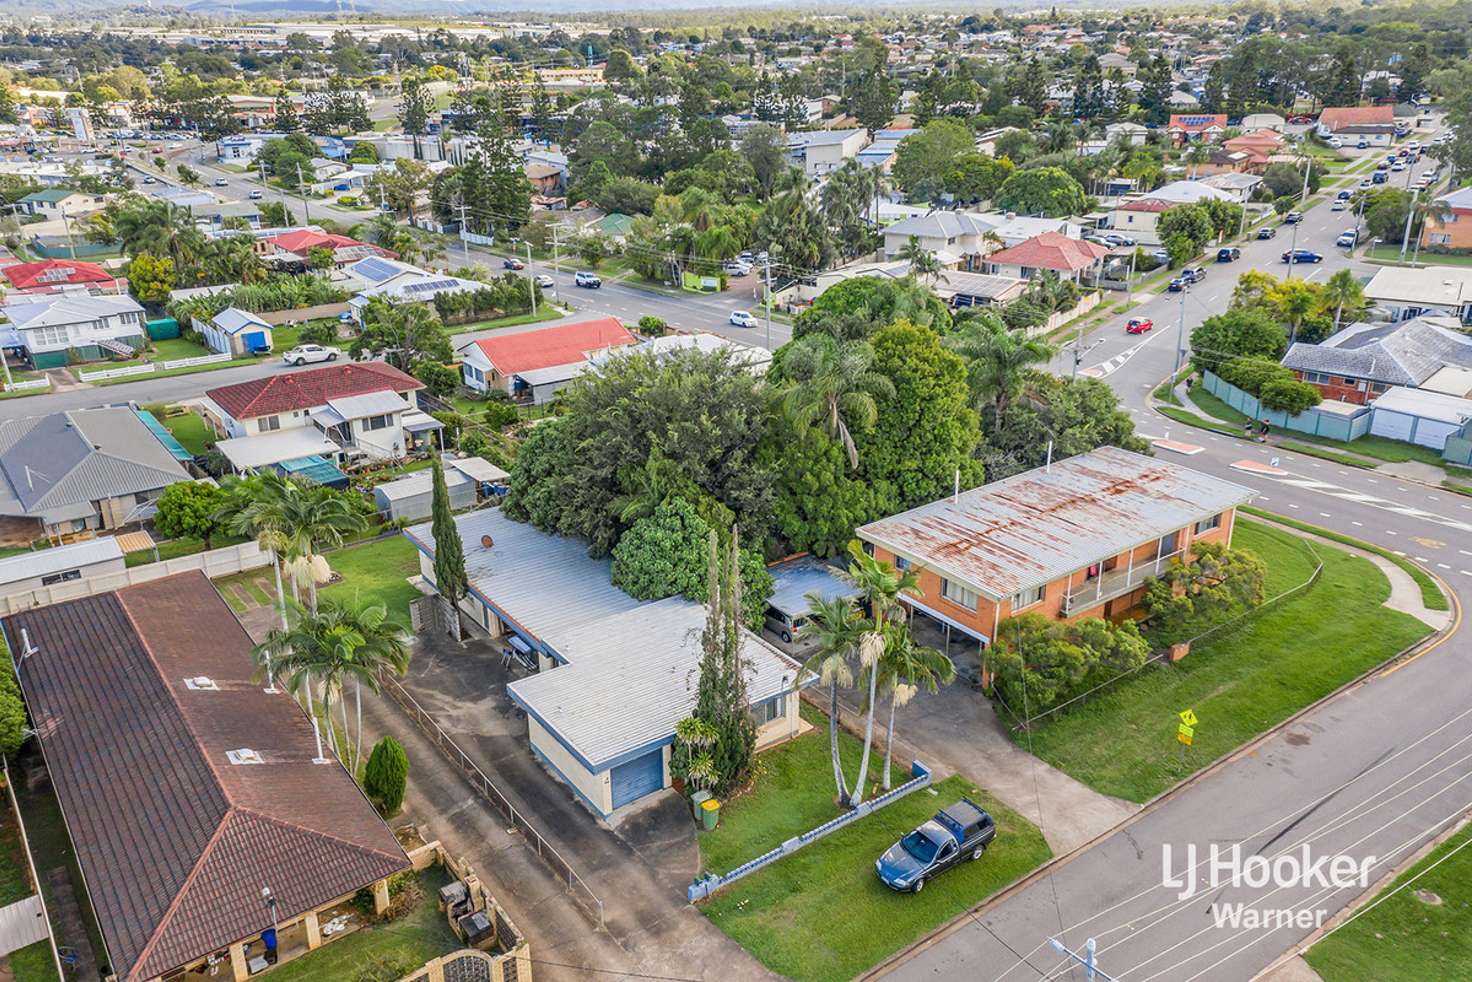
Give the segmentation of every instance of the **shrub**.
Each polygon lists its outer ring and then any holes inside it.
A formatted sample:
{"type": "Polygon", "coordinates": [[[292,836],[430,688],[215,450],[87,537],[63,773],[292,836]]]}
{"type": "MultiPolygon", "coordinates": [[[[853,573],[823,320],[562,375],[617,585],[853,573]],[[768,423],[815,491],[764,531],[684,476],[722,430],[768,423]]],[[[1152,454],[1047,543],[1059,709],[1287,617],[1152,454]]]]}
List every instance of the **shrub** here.
{"type": "Polygon", "coordinates": [[[639,333],[647,337],[661,337],[668,331],[668,325],[664,320],[654,315],[644,315],[639,319],[638,324],[639,333]]]}
{"type": "Polygon", "coordinates": [[[1223,380],[1252,395],[1260,395],[1264,386],[1273,382],[1293,379],[1293,372],[1272,359],[1255,356],[1243,356],[1233,358],[1219,366],[1217,373],[1223,380]]]}
{"type": "Polygon", "coordinates": [[[518,408],[513,403],[506,401],[488,401],[485,413],[487,424],[498,431],[517,422],[519,418],[518,408]]]}
{"type": "Polygon", "coordinates": [[[363,783],[364,791],[384,815],[392,815],[401,807],[406,787],[409,763],[402,746],[393,738],[386,736],[375,745],[365,767],[363,783]]]}
{"type": "Polygon", "coordinates": [[[300,343],[307,344],[332,345],[339,341],[336,321],[316,320],[309,323],[302,328],[298,336],[300,343]]]}
{"type": "Polygon", "coordinates": [[[1254,554],[1240,549],[1229,551],[1222,545],[1208,542],[1192,543],[1192,556],[1189,562],[1172,564],[1164,574],[1147,582],[1145,602],[1151,640],[1163,645],[1192,638],[1261,604],[1264,598],[1264,565],[1254,554]]]}
{"type": "Polygon", "coordinates": [[[1299,414],[1319,404],[1322,398],[1318,390],[1311,385],[1293,378],[1287,379],[1273,379],[1263,384],[1260,391],[1261,403],[1267,408],[1284,412],[1291,416],[1299,414]]]}
{"type": "Polygon", "coordinates": [[[998,631],[999,638],[990,658],[996,676],[995,689],[1013,713],[1034,715],[1145,664],[1150,648],[1132,620],[1115,625],[1095,617],[1067,624],[1054,621],[1037,614],[1025,614],[1009,619],[998,631]]]}

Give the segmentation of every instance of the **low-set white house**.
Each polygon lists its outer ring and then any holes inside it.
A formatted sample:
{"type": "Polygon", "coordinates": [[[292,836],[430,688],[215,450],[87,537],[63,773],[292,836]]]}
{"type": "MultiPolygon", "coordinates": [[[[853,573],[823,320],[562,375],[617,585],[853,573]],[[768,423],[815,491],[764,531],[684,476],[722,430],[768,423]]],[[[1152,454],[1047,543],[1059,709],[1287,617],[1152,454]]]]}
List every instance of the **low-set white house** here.
{"type": "MultiPolygon", "coordinates": [[[[671,785],[670,760],[676,724],[694,711],[699,674],[700,631],[707,615],[704,605],[676,597],[644,603],[611,584],[611,560],[589,558],[584,541],[552,535],[506,517],[502,509],[481,509],[456,518],[471,590],[459,606],[469,620],[536,671],[507,685],[508,696],[527,713],[529,747],[540,762],[559,777],[595,813],[603,818],[671,785]]],[[[799,665],[757,635],[743,630],[743,652],[759,750],[791,738],[805,727],[798,714],[799,665]]],[[[404,532],[420,551],[420,572],[427,586],[434,586],[434,539],[427,523],[404,532]]]]}

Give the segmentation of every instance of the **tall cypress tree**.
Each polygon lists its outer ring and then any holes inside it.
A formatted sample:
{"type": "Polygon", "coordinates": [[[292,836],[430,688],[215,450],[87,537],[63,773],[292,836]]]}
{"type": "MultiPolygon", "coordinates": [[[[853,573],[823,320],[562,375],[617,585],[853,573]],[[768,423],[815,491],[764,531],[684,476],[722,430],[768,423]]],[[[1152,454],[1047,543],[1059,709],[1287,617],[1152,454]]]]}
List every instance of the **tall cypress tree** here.
{"type": "Polygon", "coordinates": [[[432,536],[435,544],[434,565],[435,585],[448,607],[447,614],[455,626],[455,637],[460,638],[458,604],[468,593],[468,578],[466,573],[463,544],[454,521],[440,454],[434,453],[432,463],[433,478],[432,501],[432,536]]]}
{"type": "Polygon", "coordinates": [[[742,652],[743,636],[738,532],[733,527],[728,551],[723,556],[717,532],[711,531],[709,550],[709,580],[706,625],[701,637],[702,653],[695,716],[712,727],[717,735],[710,751],[714,766],[716,791],[723,794],[741,786],[749,775],[757,733],[749,709],[749,698],[742,652]]]}

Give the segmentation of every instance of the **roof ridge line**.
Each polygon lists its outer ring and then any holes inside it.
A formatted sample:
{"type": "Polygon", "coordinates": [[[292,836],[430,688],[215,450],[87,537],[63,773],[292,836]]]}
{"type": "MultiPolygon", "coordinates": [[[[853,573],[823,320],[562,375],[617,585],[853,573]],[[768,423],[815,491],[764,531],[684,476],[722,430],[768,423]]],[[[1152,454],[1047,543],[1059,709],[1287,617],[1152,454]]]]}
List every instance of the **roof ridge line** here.
{"type": "MultiPolygon", "coordinates": [[[[371,854],[394,860],[398,858],[382,850],[354,842],[334,833],[305,826],[299,823],[278,817],[245,805],[232,805],[230,812],[251,816],[273,824],[331,841],[360,852],[371,854]]],[[[354,780],[353,785],[362,794],[361,786],[354,780]]]]}
{"type": "MultiPolygon", "coordinates": [[[[218,822],[214,831],[197,858],[193,866],[155,926],[148,940],[140,950],[132,965],[128,966],[126,978],[130,980],[138,977],[134,973],[138,967],[144,965],[160,941],[165,930],[206,863],[210,858],[215,847],[223,836],[230,819],[236,809],[228,807],[218,822]]],[[[131,617],[124,604],[125,613],[131,617]]]]}

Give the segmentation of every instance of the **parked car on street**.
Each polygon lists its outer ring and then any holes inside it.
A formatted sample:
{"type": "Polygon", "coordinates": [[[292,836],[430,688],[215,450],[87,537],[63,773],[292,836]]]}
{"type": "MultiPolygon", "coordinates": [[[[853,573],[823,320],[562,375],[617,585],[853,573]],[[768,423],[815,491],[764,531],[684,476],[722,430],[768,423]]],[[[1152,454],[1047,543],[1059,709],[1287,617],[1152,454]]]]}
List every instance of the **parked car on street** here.
{"type": "Polygon", "coordinates": [[[874,864],[880,881],[895,891],[920,892],[928,879],[965,860],[980,860],[996,834],[995,821],[985,810],[967,797],[948,806],[890,847],[874,864]]]}
{"type": "Polygon", "coordinates": [[[156,183],[156,179],[150,175],[144,177],[142,183],[147,185],[156,183]]]}
{"type": "Polygon", "coordinates": [[[1143,334],[1153,329],[1153,320],[1146,318],[1132,318],[1127,321],[1126,329],[1126,333],[1134,335],[1139,334],[1143,334]]]}
{"type": "Polygon", "coordinates": [[[1387,183],[1388,179],[1388,171],[1384,170],[1376,170],[1371,176],[1371,183],[1377,185],[1387,183]]]}
{"type": "Polygon", "coordinates": [[[748,311],[742,310],[736,310],[731,313],[729,317],[729,323],[735,326],[745,328],[756,328],[758,323],[754,315],[748,311]]]}
{"type": "Polygon", "coordinates": [[[1335,199],[1331,205],[1331,211],[1345,211],[1348,205],[1347,201],[1340,199],[1335,199]]]}
{"type": "Polygon", "coordinates": [[[1295,249],[1283,253],[1280,260],[1286,264],[1320,263],[1324,260],[1321,255],[1307,249],[1295,249]]]}
{"type": "Polygon", "coordinates": [[[588,289],[597,289],[601,288],[601,279],[597,274],[586,271],[579,271],[575,273],[574,280],[575,286],[588,289]]]}
{"type": "Polygon", "coordinates": [[[286,364],[298,366],[310,363],[335,361],[342,354],[339,348],[314,344],[304,344],[293,348],[284,353],[283,360],[286,364]]]}
{"type": "Polygon", "coordinates": [[[1217,257],[1217,263],[1229,263],[1235,261],[1240,258],[1241,254],[1240,248],[1234,247],[1223,247],[1218,250],[1217,257]]]}
{"type": "Polygon", "coordinates": [[[1341,233],[1336,240],[1336,246],[1343,248],[1352,248],[1357,244],[1358,236],[1357,230],[1353,229],[1348,229],[1341,233]]]}
{"type": "Polygon", "coordinates": [[[215,187],[228,187],[228,181],[224,178],[216,178],[213,183],[215,187]]]}

